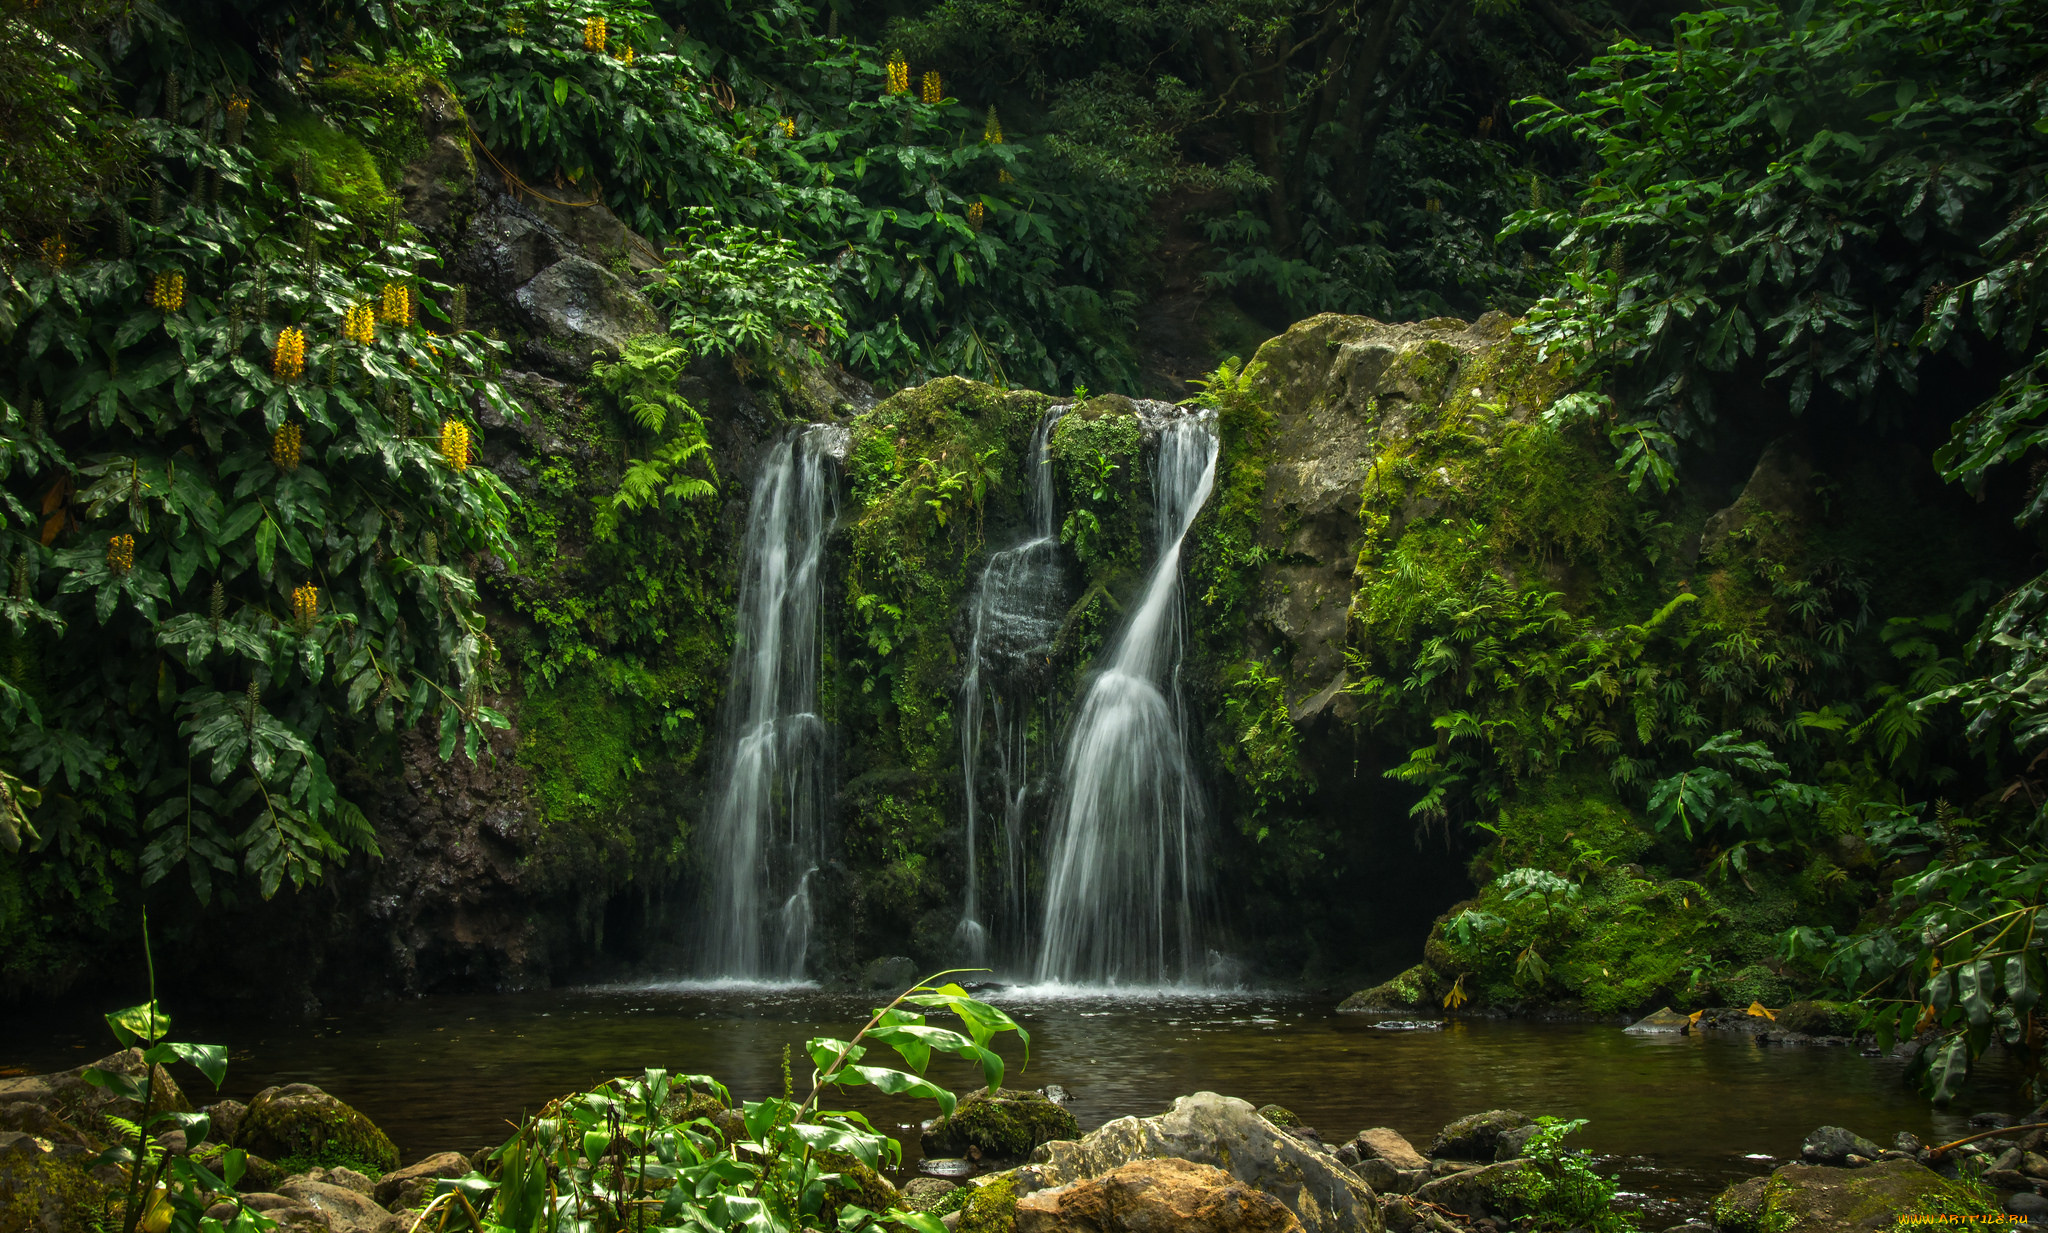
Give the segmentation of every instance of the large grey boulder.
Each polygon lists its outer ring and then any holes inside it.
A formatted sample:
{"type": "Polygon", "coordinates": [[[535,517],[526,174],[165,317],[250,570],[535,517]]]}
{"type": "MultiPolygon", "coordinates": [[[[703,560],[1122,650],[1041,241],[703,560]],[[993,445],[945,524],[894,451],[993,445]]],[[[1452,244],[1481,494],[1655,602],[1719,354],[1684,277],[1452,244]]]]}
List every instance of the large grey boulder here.
{"type": "Polygon", "coordinates": [[[584,257],[569,255],[542,270],[512,293],[512,301],[535,325],[581,360],[596,352],[616,352],[631,338],[659,331],[663,325],[651,305],[621,278],[584,257]]]}
{"type": "Polygon", "coordinates": [[[1259,1117],[1249,1102],[1208,1092],[1177,1098],[1168,1112],[1147,1119],[1127,1117],[1111,1121],[1077,1141],[1058,1141],[1041,1145],[1016,1172],[1016,1192],[1020,1197],[1100,1176],[1132,1161],[1173,1158],[1213,1166],[1281,1202],[1299,1221],[1306,1233],[1381,1233],[1379,1204],[1370,1186],[1328,1152],[1304,1142],[1259,1117]]]}

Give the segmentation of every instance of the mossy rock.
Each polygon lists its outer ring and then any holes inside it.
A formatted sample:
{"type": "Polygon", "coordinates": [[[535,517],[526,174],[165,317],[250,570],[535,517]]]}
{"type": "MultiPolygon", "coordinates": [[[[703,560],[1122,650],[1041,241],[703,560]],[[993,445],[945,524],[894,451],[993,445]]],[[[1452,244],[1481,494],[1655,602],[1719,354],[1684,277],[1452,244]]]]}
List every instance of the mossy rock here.
{"type": "Polygon", "coordinates": [[[359,140],[309,114],[285,117],[261,130],[256,142],[275,173],[296,178],[302,166],[310,175],[310,182],[302,187],[337,204],[349,217],[364,225],[386,220],[398,200],[389,190],[375,154],[359,140]]]}
{"type": "Polygon", "coordinates": [[[979,1089],[962,1098],[952,1116],[936,1120],[924,1133],[922,1141],[925,1155],[932,1157],[961,1157],[978,1150],[980,1155],[1020,1160],[1042,1143],[1079,1138],[1080,1132],[1075,1116],[1036,1092],[1000,1088],[994,1093],[979,1089]]]}
{"type": "Polygon", "coordinates": [[[1273,1125],[1285,1129],[1299,1128],[1303,1124],[1298,1115],[1286,1107],[1271,1103],[1258,1107],[1255,1112],[1273,1125]]]}
{"type": "Polygon", "coordinates": [[[0,1150],[0,1229],[12,1233],[90,1233],[119,1224],[119,1193],[86,1173],[75,1161],[57,1159],[56,1154],[17,1144],[0,1150]]]}
{"type": "Polygon", "coordinates": [[[704,1119],[712,1123],[727,1144],[737,1143],[747,1137],[743,1114],[712,1094],[688,1088],[681,1088],[673,1091],[661,1110],[664,1120],[673,1123],[704,1119]]]}
{"type": "Polygon", "coordinates": [[[1015,1175],[1000,1174],[981,1182],[958,1209],[960,1214],[954,1233],[1014,1233],[1017,1222],[1016,1212],[1018,1200],[1015,1175]]]}
{"type": "Polygon", "coordinates": [[[1428,1154],[1437,1159],[1489,1161],[1494,1160],[1502,1134],[1532,1125],[1532,1119],[1516,1110],[1496,1109],[1459,1118],[1446,1125],[1435,1138],[1428,1154]]]}
{"type": "Polygon", "coordinates": [[[1990,1215],[1998,1210],[1989,1193],[1968,1183],[1951,1182],[1914,1160],[1894,1159],[1855,1169],[1797,1164],[1783,1166],[1767,1177],[1751,1179],[1725,1189],[1712,1205],[1713,1219],[1724,1233],[1860,1233],[1894,1227],[1907,1215],[1990,1215]]]}
{"type": "Polygon", "coordinates": [[[279,1161],[282,1167],[347,1166],[374,1178],[397,1168],[400,1154],[388,1136],[363,1114],[311,1084],[293,1084],[265,1089],[253,1098],[237,1134],[236,1145],[250,1152],[279,1161]]]}
{"type": "Polygon", "coordinates": [[[827,1172],[837,1174],[837,1180],[826,1183],[824,1204],[820,1214],[825,1228],[837,1228],[842,1207],[852,1205],[878,1213],[903,1206],[898,1190],[892,1183],[854,1157],[838,1153],[827,1153],[818,1157],[818,1164],[827,1172]]]}
{"type": "Polygon", "coordinates": [[[1839,1035],[1853,1035],[1860,1026],[1861,1016],[1855,1004],[1824,1001],[1796,1001],[1776,1012],[1776,1022],[1784,1028],[1814,1036],[1839,1035]]]}
{"type": "Polygon", "coordinates": [[[1380,984],[1351,994],[1337,1008],[1340,1013],[1362,1013],[1380,1011],[1404,1011],[1422,1009],[1429,1001],[1433,978],[1428,965],[1419,964],[1380,984]]]}

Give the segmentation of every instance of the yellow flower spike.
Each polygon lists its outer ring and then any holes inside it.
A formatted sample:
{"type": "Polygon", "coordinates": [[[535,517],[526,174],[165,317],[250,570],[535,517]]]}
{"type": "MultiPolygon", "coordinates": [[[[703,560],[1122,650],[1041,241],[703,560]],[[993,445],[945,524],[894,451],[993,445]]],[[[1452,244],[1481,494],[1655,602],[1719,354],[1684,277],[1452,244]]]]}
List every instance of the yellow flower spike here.
{"type": "Polygon", "coordinates": [[[584,51],[594,53],[605,51],[608,40],[608,23],[605,17],[590,17],[585,20],[582,33],[584,51]]]}
{"type": "Polygon", "coordinates": [[[1003,132],[996,108],[991,104],[987,111],[983,139],[987,143],[993,145],[1001,145],[1004,141],[1003,132]]]}
{"type": "Polygon", "coordinates": [[[938,105],[942,100],[943,96],[940,73],[936,70],[928,70],[923,74],[921,82],[922,91],[921,96],[924,103],[930,105],[938,105]]]}
{"type": "Polygon", "coordinates": [[[105,559],[110,570],[117,574],[125,574],[133,569],[135,540],[133,534],[123,533],[110,537],[105,559]]]}
{"type": "Polygon", "coordinates": [[[343,327],[343,336],[347,341],[361,345],[372,345],[375,339],[375,313],[370,303],[357,303],[346,309],[343,327]]]}
{"type": "Polygon", "coordinates": [[[900,50],[893,52],[887,64],[887,80],[886,93],[893,95],[907,94],[910,90],[909,77],[909,67],[900,50]]]}
{"type": "Polygon", "coordinates": [[[1014,178],[1010,171],[1006,169],[999,169],[997,180],[999,184],[1009,184],[1014,182],[1014,178]]]}
{"type": "Polygon", "coordinates": [[[45,239],[41,245],[41,255],[46,264],[56,269],[62,269],[68,260],[68,245],[62,235],[54,235],[45,239]]]}
{"type": "Polygon", "coordinates": [[[151,280],[150,305],[167,313],[179,310],[183,305],[185,298],[185,277],[181,271],[170,271],[157,274],[151,280]]]}
{"type": "Polygon", "coordinates": [[[625,66],[631,66],[634,62],[636,54],[635,49],[631,44],[627,44],[624,49],[622,55],[619,57],[625,66]]]}
{"type": "Polygon", "coordinates": [[[470,444],[469,431],[466,425],[456,420],[443,421],[438,444],[439,453],[450,468],[458,472],[466,470],[470,460],[470,444]]]}
{"type": "Polygon", "coordinates": [[[303,376],[305,353],[305,337],[302,330],[293,325],[280,329],[273,352],[272,363],[273,374],[280,380],[291,381],[303,376]]]}
{"type": "Polygon", "coordinates": [[[792,139],[796,136],[796,125],[794,119],[789,117],[782,117],[777,123],[784,137],[792,139]]]}
{"type": "Polygon", "coordinates": [[[412,313],[410,287],[396,281],[386,283],[382,292],[382,306],[381,315],[384,320],[401,328],[409,327],[412,323],[412,313]]]}
{"type": "Polygon", "coordinates": [[[301,463],[303,437],[301,427],[294,423],[285,423],[279,427],[273,435],[271,461],[283,470],[290,471],[296,470],[301,463]]]}
{"type": "Polygon", "coordinates": [[[293,609],[295,620],[302,633],[310,633],[317,621],[319,605],[319,589],[310,583],[304,583],[292,591],[293,609]]]}
{"type": "Polygon", "coordinates": [[[977,231],[981,230],[985,224],[987,211],[983,202],[976,201],[969,204],[966,212],[966,216],[971,226],[977,231]]]}

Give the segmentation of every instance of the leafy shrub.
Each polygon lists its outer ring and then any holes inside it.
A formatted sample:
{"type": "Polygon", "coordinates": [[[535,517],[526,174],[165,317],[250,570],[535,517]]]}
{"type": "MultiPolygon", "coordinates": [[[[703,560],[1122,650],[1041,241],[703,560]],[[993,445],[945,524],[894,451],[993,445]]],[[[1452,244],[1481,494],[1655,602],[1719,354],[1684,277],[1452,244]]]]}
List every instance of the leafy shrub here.
{"type": "Polygon", "coordinates": [[[1565,1120],[1550,1116],[1536,1117],[1536,1129],[1524,1145],[1523,1154],[1530,1164],[1513,1183],[1510,1192],[1522,1203],[1535,1228],[1545,1230],[1585,1229],[1595,1233],[1633,1233],[1637,1226],[1633,1218],[1612,1206],[1620,1183],[1596,1173],[1584,1153],[1564,1146],[1562,1140],[1586,1125],[1585,1119],[1565,1120]]]}

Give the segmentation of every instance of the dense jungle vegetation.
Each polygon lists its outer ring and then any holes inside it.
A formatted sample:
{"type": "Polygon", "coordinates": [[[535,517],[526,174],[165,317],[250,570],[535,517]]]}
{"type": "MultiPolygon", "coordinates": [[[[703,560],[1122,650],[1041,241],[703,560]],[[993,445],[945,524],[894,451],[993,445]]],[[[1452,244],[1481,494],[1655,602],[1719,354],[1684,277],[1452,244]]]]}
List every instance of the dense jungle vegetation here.
{"type": "Polygon", "coordinates": [[[1218,411],[1224,461],[1189,557],[1195,680],[1240,930],[1271,969],[1326,980],[1367,969],[1348,904],[1375,875],[1356,801],[1470,860],[1478,897],[1447,914],[1386,996],[1447,1006],[1563,1002],[1598,1012],[1804,998],[1852,1004],[1887,1038],[1934,1031],[1923,1074],[1944,1095],[1993,1041],[2032,1057],[2048,968],[2048,574],[2042,573],[2048,214],[2048,12],[2023,0],[1737,0],[1700,7],[1579,0],[938,0],[934,3],[223,3],[3,0],[0,120],[0,519],[0,966],[14,991],[54,988],[88,973],[134,904],[199,938],[218,913],[290,900],[384,854],[380,781],[427,775],[449,793],[511,766],[553,847],[537,894],[584,880],[638,895],[684,868],[721,685],[748,434],[773,421],[844,415],[813,379],[836,366],[894,397],[858,424],[848,465],[853,517],[829,699],[861,733],[844,802],[867,934],[936,937],[947,913],[954,616],[991,524],[1016,520],[1020,452],[1046,394],[1086,401],[1054,443],[1063,535],[1089,597],[1061,673],[1081,672],[1143,556],[1139,439],[1121,394],[1197,398],[1218,411]],[[1259,342],[1318,312],[1417,322],[1494,310],[1519,320],[1495,370],[1436,359],[1428,424],[1365,468],[1344,632],[1343,722],[1311,724],[1255,605],[1285,553],[1261,537],[1285,354],[1259,342]],[[619,346],[565,351],[450,238],[481,224],[424,209],[443,178],[485,175],[539,209],[603,206],[639,235],[591,278],[636,279],[653,311],[619,346]]]}

